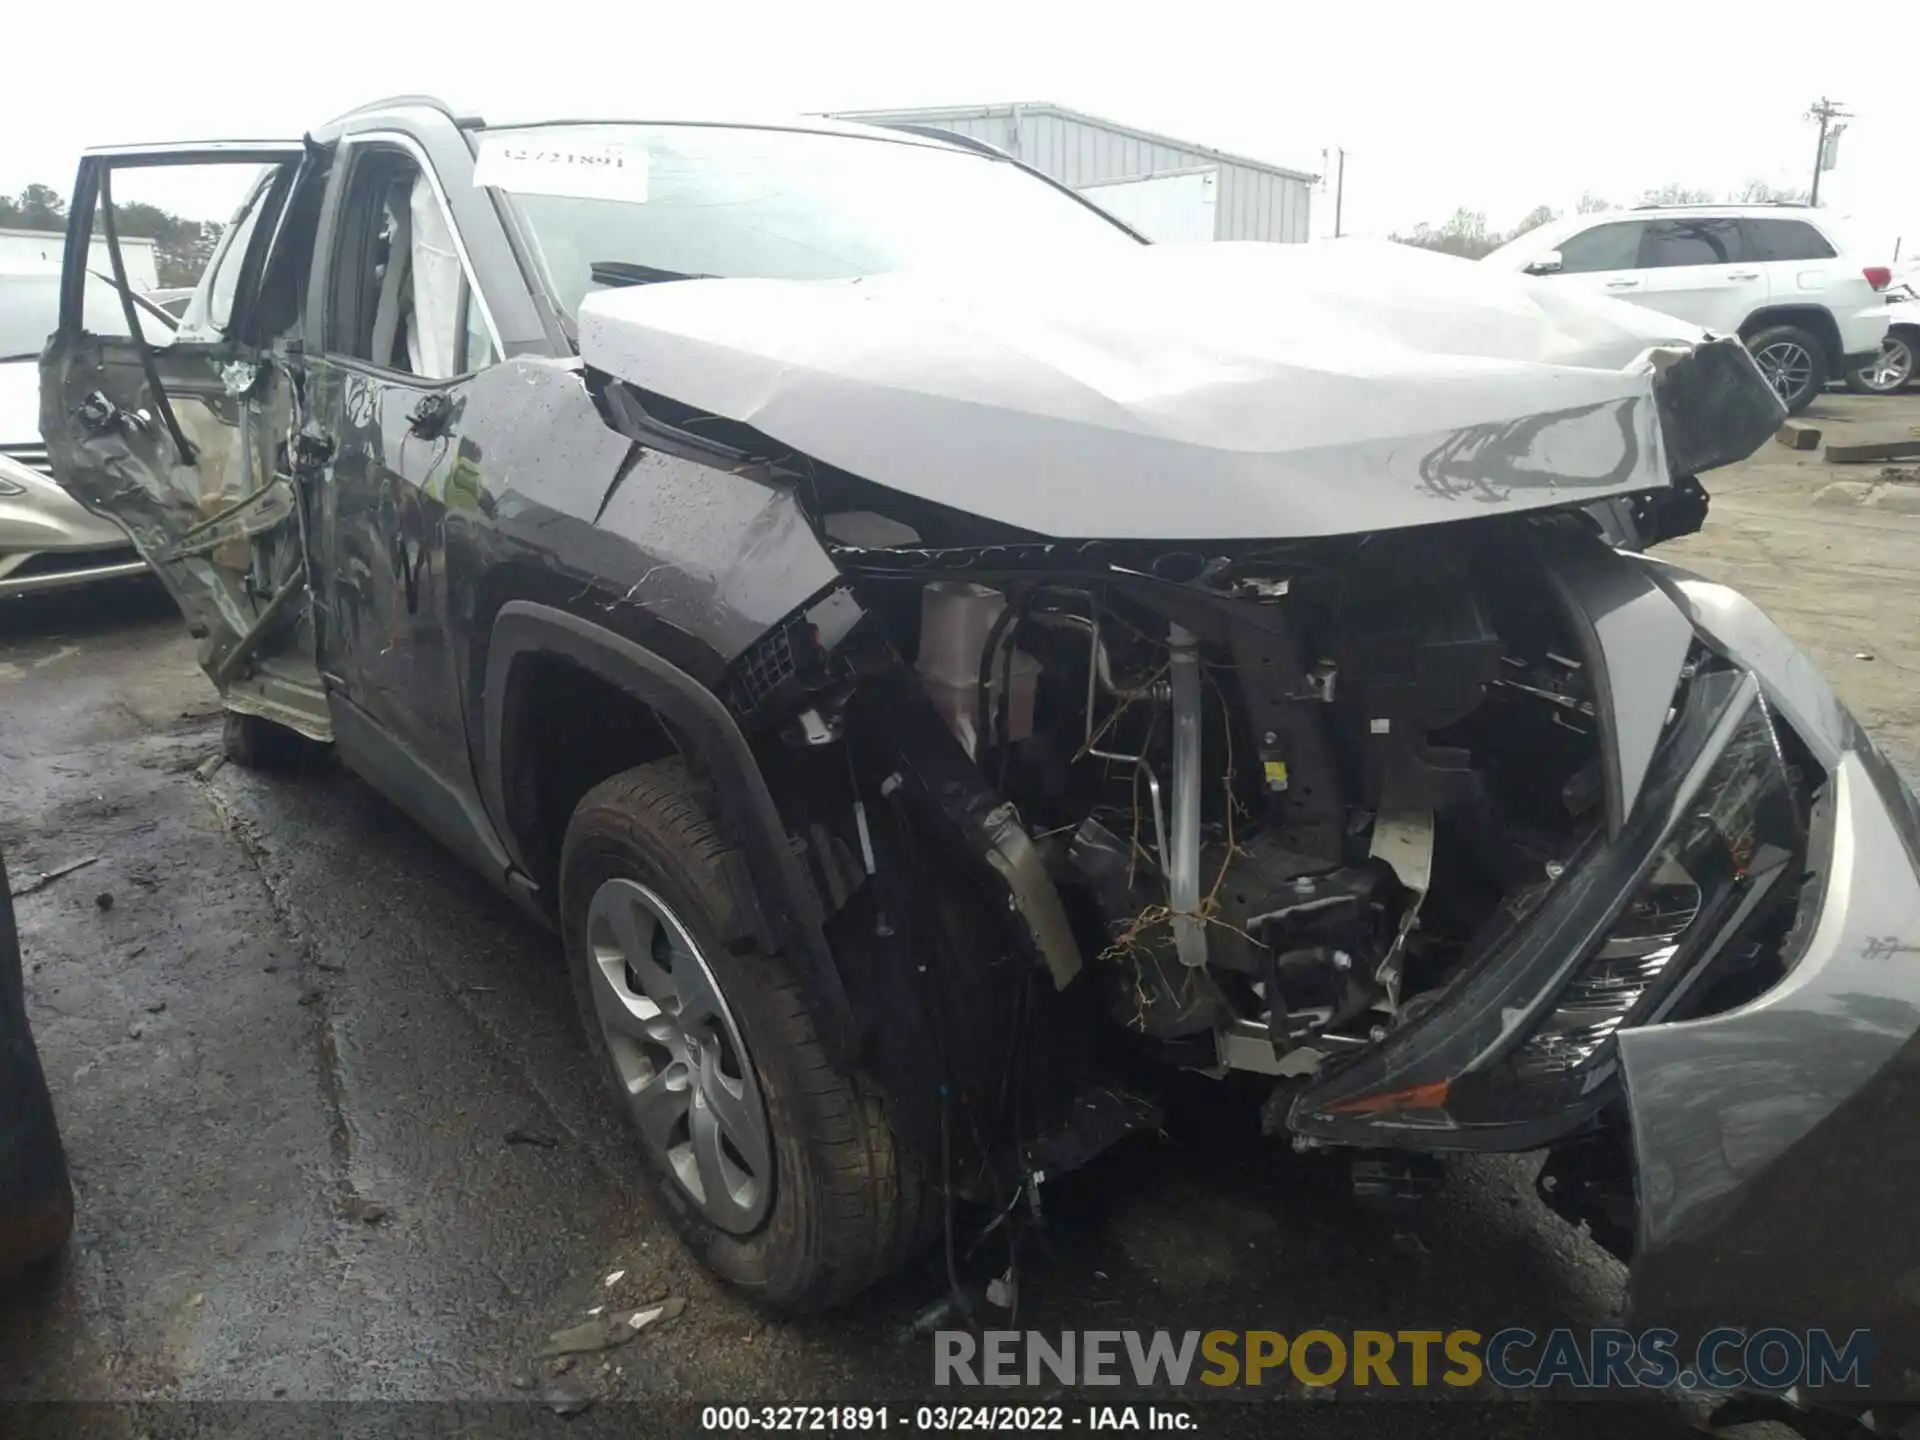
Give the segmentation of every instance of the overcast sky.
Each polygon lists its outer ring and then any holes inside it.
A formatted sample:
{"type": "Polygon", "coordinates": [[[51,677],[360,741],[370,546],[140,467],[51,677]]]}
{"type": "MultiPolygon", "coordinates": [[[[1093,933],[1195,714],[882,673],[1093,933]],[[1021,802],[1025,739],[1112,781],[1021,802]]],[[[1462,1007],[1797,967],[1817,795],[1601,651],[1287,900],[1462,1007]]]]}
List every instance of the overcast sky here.
{"type": "MultiPolygon", "coordinates": [[[[1313,172],[1330,146],[1347,147],[1346,228],[1366,234],[1442,220],[1465,204],[1501,228],[1540,202],[1568,209],[1585,189],[1624,203],[1669,180],[1720,191],[1754,178],[1804,186],[1816,144],[1805,108],[1824,92],[1856,112],[1836,170],[1823,178],[1823,201],[1908,235],[1903,258],[1920,234],[1914,68],[1894,63],[1881,23],[1841,8],[1768,10],[1686,0],[1576,7],[1531,3],[1287,6],[1196,0],[1151,4],[966,3],[935,6],[838,0],[708,0],[703,4],[462,4],[353,0],[194,0],[182,5],[93,0],[85,8],[83,52],[70,35],[22,36],[21,23],[52,24],[56,10],[35,6],[8,20],[14,61],[0,95],[0,191],[38,180],[69,189],[78,150],[92,144],[246,135],[289,135],[370,97],[428,91],[490,118],[783,112],[1042,99],[1313,172]]],[[[1315,231],[1331,226],[1331,193],[1315,197],[1315,231]]]]}

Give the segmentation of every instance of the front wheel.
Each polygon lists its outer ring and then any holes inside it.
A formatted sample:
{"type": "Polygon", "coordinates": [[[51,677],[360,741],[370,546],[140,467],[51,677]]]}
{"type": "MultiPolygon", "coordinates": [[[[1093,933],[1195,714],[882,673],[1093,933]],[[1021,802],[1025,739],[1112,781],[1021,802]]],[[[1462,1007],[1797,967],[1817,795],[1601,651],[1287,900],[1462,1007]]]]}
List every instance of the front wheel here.
{"type": "Polygon", "coordinates": [[[663,1209],[689,1248],[722,1277],[772,1309],[815,1310],[845,1298],[894,1268],[930,1237],[932,1186],[889,1126],[883,1096],[865,1077],[844,1075],[829,1064],[797,982],[778,961],[757,952],[733,905],[725,871],[729,847],[712,818],[707,791],[678,759],[640,766],[601,783],[581,799],[563,843],[560,908],[570,975],[591,1050],[634,1133],[642,1165],[663,1209]]]}
{"type": "Polygon", "coordinates": [[[1915,343],[1912,332],[1889,332],[1881,350],[1869,364],[1849,371],[1844,378],[1848,389],[1854,393],[1883,395],[1899,393],[1913,380],[1915,365],[1915,343]]]}
{"type": "Polygon", "coordinates": [[[1825,349],[1814,336],[1795,326],[1781,325],[1766,328],[1749,337],[1746,343],[1760,369],[1791,415],[1802,412],[1822,390],[1829,375],[1825,349]]]}
{"type": "Polygon", "coordinates": [[[291,729],[257,715],[229,710],[224,713],[223,750],[228,760],[244,768],[269,771],[294,769],[310,761],[323,747],[291,729]]]}

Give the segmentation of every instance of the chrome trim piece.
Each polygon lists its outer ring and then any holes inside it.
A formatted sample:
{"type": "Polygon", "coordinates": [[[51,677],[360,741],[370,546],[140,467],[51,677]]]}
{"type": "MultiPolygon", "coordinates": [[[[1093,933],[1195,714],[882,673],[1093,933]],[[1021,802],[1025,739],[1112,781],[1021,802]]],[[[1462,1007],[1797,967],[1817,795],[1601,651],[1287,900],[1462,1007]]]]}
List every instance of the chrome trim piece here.
{"type": "Polygon", "coordinates": [[[130,578],[151,572],[145,560],[136,560],[66,571],[38,573],[17,579],[0,579],[0,598],[50,592],[121,578],[130,578]]]}

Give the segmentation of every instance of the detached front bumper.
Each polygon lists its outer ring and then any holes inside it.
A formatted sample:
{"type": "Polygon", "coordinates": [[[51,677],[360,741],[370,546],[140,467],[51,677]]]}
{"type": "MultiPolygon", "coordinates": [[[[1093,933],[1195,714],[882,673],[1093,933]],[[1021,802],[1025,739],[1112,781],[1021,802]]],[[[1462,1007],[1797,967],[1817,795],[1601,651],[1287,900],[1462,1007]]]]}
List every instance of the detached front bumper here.
{"type": "Polygon", "coordinates": [[[1624,1030],[1617,1036],[1637,1175],[1639,1220],[1632,1297],[1639,1320],[1684,1331],[1722,1325],[1873,1332],[1875,1391],[1912,1391],[1902,1368],[1920,1358],[1920,1230],[1913,1218],[1920,1187],[1920,804],[1806,659],[1755,606],[1730,589],[1657,565],[1659,581],[1699,629],[1761,681],[1766,697],[1827,774],[1826,802],[1816,817],[1810,856],[1820,898],[1790,970],[1776,986],[1738,1009],[1696,1020],[1624,1030]]]}
{"type": "Polygon", "coordinates": [[[1685,1334],[1724,1328],[1871,1333],[1876,1391],[1920,1394],[1920,923],[1920,804],[1805,656],[1758,608],[1737,592],[1652,559],[1609,554],[1557,572],[1598,626],[1602,729],[1622,785],[1619,821],[1575,859],[1474,970],[1377,1048],[1303,1090],[1288,1117],[1293,1130],[1342,1143],[1432,1149],[1529,1149],[1622,1136],[1631,1155],[1631,1215],[1609,1216],[1609,1242],[1632,1252],[1635,1320],[1685,1334]],[[1751,984],[1715,993],[1714,970],[1751,984]],[[1695,643],[1683,668],[1672,657],[1685,636],[1695,643]],[[1648,760],[1650,720],[1665,734],[1648,760]],[[1677,696],[1674,671],[1693,677],[1677,696]]]}

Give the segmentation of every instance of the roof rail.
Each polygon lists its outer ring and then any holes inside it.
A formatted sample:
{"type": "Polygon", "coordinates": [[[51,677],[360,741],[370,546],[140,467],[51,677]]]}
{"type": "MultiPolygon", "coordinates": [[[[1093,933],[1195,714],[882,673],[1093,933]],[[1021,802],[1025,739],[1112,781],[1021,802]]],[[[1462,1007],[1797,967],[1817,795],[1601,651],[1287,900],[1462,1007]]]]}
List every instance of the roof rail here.
{"type": "Polygon", "coordinates": [[[1751,201],[1649,202],[1644,202],[1630,208],[1635,211],[1675,209],[1768,208],[1813,208],[1805,201],[1782,199],[1751,201]]]}
{"type": "Polygon", "coordinates": [[[445,115],[458,126],[470,126],[482,123],[479,116],[456,112],[448,103],[438,97],[424,94],[401,94],[371,101],[355,106],[325,123],[333,124],[364,115],[402,108],[423,108],[435,110],[445,115]]]}

